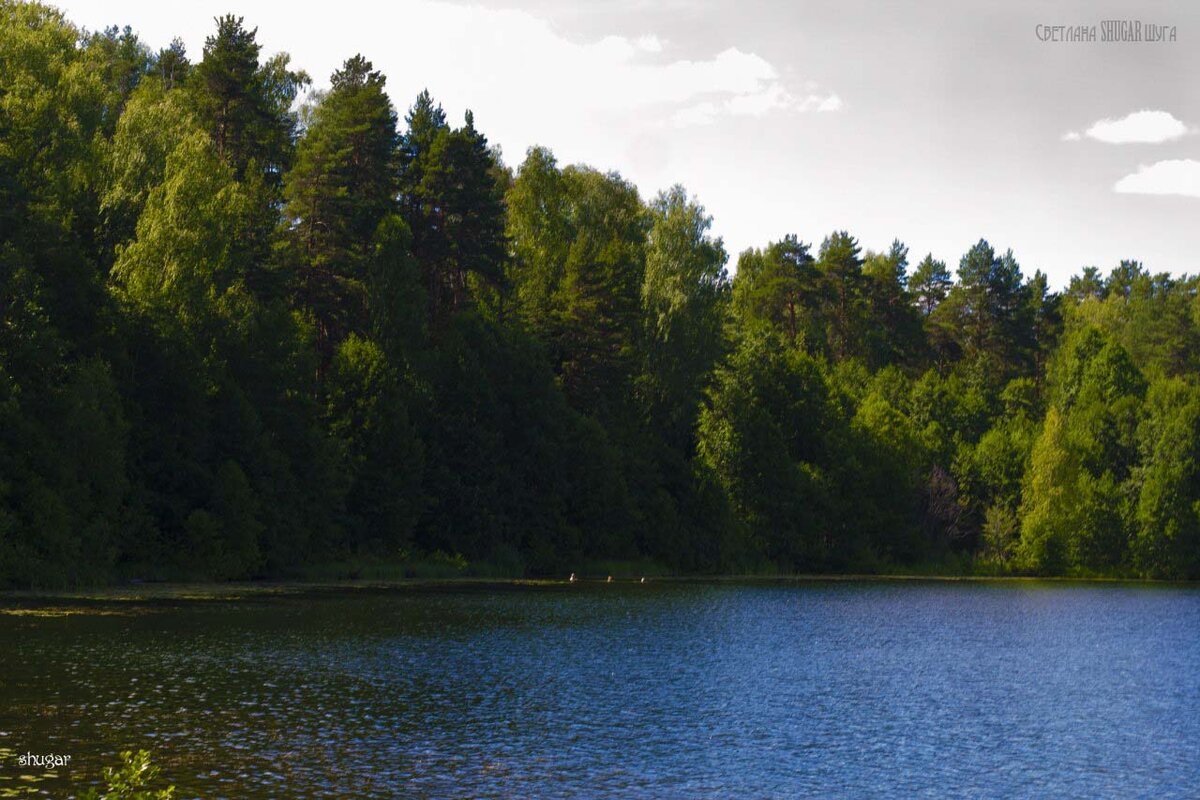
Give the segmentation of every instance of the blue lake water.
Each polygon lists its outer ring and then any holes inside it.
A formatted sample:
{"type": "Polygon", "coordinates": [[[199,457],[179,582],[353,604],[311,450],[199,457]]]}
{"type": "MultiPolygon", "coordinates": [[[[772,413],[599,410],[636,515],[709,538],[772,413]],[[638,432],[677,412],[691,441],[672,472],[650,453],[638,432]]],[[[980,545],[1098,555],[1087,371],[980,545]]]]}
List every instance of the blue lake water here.
{"type": "Polygon", "coordinates": [[[55,602],[52,616],[28,614],[46,604],[0,599],[0,623],[0,796],[64,796],[95,777],[118,749],[148,748],[184,798],[459,797],[701,798],[706,797],[1200,797],[1200,590],[1183,587],[1046,583],[861,582],[653,583],[518,588],[312,592],[243,598],[90,604],[82,614],[55,602]],[[71,766],[46,775],[20,770],[13,759],[26,752],[71,754],[71,766]]]}

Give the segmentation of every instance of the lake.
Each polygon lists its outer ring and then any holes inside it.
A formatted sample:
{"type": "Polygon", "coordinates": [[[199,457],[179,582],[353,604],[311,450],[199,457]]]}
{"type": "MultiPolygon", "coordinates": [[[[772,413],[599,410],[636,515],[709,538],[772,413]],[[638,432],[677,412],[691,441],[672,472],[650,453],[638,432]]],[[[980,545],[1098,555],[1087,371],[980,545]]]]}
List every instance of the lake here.
{"type": "Polygon", "coordinates": [[[119,749],[147,748],[184,798],[461,797],[699,798],[710,797],[1194,797],[1200,794],[1200,590],[1187,587],[1023,582],[850,581],[677,583],[639,583],[290,591],[210,599],[166,598],[105,602],[0,600],[0,796],[65,796],[98,774],[119,749]],[[16,753],[71,754],[71,764],[49,775],[16,766],[16,753]]]}

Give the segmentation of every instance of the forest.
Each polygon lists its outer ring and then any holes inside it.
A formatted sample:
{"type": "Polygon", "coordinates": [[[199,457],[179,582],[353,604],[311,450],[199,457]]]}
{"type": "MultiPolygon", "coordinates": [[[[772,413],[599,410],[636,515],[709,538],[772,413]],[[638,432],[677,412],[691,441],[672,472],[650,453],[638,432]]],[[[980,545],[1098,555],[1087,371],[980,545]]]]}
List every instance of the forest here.
{"type": "Polygon", "coordinates": [[[1134,259],[1081,270],[1062,291],[983,238],[952,264],[911,253],[900,240],[875,253],[846,231],[791,233],[730,258],[701,203],[680,185],[646,199],[619,173],[560,163],[542,146],[509,165],[470,113],[450,120],[432,95],[390,99],[385,79],[363,55],[348,58],[322,91],[284,55],[264,56],[255,30],[235,15],[217,19],[201,53],[188,53],[179,40],[155,52],[129,27],[86,32],[44,4],[0,0],[0,587],[56,587],[144,580],[231,580],[304,576],[320,566],[352,576],[429,562],[462,574],[545,576],[611,571],[615,563],[672,574],[886,573],[907,571],[1189,579],[1200,576],[1200,279],[1155,273],[1134,259]]]}

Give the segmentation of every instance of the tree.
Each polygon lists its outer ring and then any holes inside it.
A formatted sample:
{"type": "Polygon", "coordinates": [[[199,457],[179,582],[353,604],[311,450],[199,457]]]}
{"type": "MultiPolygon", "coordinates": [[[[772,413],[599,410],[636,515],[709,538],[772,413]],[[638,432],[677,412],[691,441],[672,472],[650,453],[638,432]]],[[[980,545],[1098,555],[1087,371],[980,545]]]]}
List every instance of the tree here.
{"type": "Polygon", "coordinates": [[[961,504],[981,523],[987,556],[1006,562],[1013,553],[1017,543],[1022,480],[1028,472],[1033,445],[1040,431],[1038,423],[1041,415],[1037,402],[1037,388],[1031,379],[1014,379],[1002,392],[1003,412],[988,431],[975,443],[959,447],[955,465],[962,492],[961,504]]]}
{"type": "Polygon", "coordinates": [[[278,571],[312,554],[309,545],[330,539],[331,513],[340,503],[338,483],[325,472],[331,461],[317,435],[311,363],[301,345],[301,329],[279,301],[262,299],[249,290],[249,279],[261,265],[258,241],[262,219],[272,212],[254,175],[240,182],[207,133],[184,116],[157,136],[153,121],[168,118],[178,99],[146,80],[127,112],[147,115],[135,124],[117,126],[123,147],[136,153],[138,141],[148,142],[148,163],[127,174],[117,174],[111,187],[112,211],[136,217],[132,239],[120,247],[111,274],[111,291],[121,304],[119,365],[126,402],[136,421],[130,438],[131,470],[143,541],[133,536],[126,551],[132,568],[175,569],[175,575],[224,578],[278,571]],[[173,147],[161,137],[181,132],[173,147]]]}
{"type": "Polygon", "coordinates": [[[253,253],[247,252],[247,229],[253,225],[252,199],[234,178],[232,170],[221,162],[215,148],[206,135],[198,131],[182,139],[167,158],[162,182],[150,192],[137,224],[135,240],[121,250],[112,274],[124,298],[136,304],[176,315],[186,324],[198,328],[209,324],[218,307],[231,293],[239,293],[253,253]]]}
{"type": "Polygon", "coordinates": [[[547,148],[533,147],[529,151],[506,195],[508,209],[506,235],[511,244],[513,256],[508,266],[507,282],[510,286],[517,313],[522,324],[541,338],[547,339],[552,335],[554,310],[573,238],[570,201],[567,184],[554,156],[547,148]]]}
{"type": "Polygon", "coordinates": [[[352,553],[394,554],[409,542],[422,509],[421,489],[424,463],[423,447],[410,422],[402,379],[378,345],[352,334],[340,344],[331,367],[327,390],[327,425],[339,448],[342,467],[350,484],[346,501],[348,539],[343,547],[352,553]]]}
{"type": "MultiPolygon", "coordinates": [[[[870,550],[875,555],[896,563],[912,561],[925,550],[919,525],[921,492],[930,464],[917,431],[909,418],[888,399],[877,376],[877,385],[859,405],[851,424],[851,435],[857,452],[848,470],[844,465],[838,471],[836,484],[845,495],[839,504],[850,533],[843,536],[862,550],[870,550]]],[[[859,554],[851,551],[842,556],[848,560],[859,554]]]]}
{"type": "Polygon", "coordinates": [[[110,579],[120,532],[127,519],[126,418],[106,350],[111,307],[104,293],[96,195],[100,181],[98,152],[113,100],[105,83],[99,47],[80,47],[81,34],[53,9],[35,3],[0,3],[0,429],[0,582],[9,585],[65,585],[110,579]]]}
{"type": "MultiPolygon", "coordinates": [[[[53,327],[69,341],[86,349],[95,344],[104,305],[101,269],[103,249],[96,240],[98,213],[94,200],[98,182],[96,148],[103,139],[106,103],[110,99],[100,73],[77,45],[81,34],[57,11],[39,4],[6,2],[0,6],[0,248],[29,269],[38,303],[53,327]]],[[[3,282],[12,275],[0,275],[3,282]]]]}
{"type": "Polygon", "coordinates": [[[1019,556],[1029,568],[1054,572],[1073,567],[1096,571],[1114,568],[1125,560],[1130,533],[1130,509],[1125,505],[1134,478],[1137,422],[1147,385],[1125,351],[1094,328],[1085,328],[1070,335],[1053,369],[1052,404],[1039,437],[1034,446],[1022,504],[1023,518],[1019,556]]]}
{"type": "Polygon", "coordinates": [[[268,59],[241,18],[222,16],[196,65],[178,40],[153,55],[128,27],[85,33],[42,4],[0,0],[0,585],[61,586],[129,579],[231,579],[292,575],[304,566],[437,553],[518,574],[557,574],[607,559],[647,559],[672,570],[885,570],[941,557],[992,571],[1200,577],[1200,398],[1200,277],[1162,273],[1125,258],[1106,276],[1089,266],[1059,295],[1046,277],[980,239],[958,262],[958,282],[929,254],[912,270],[903,242],[873,253],[839,230],[814,249],[794,234],[742,253],[732,281],[710,215],[678,185],[644,202],[630,181],[532,148],[514,175],[468,113],[456,128],[426,91],[415,100],[401,134],[383,75],[361,56],[350,57],[298,111],[292,107],[308,80],[281,55],[268,59]]]}
{"type": "Polygon", "coordinates": [[[1089,297],[1068,308],[1068,316],[1074,325],[1094,325],[1117,339],[1148,375],[1186,375],[1200,368],[1200,359],[1196,355],[1200,345],[1200,330],[1197,326],[1195,295],[1198,281],[1195,277],[1179,279],[1165,274],[1152,275],[1137,262],[1126,260],[1114,270],[1106,286],[1103,298],[1089,297]]]}
{"type": "Polygon", "coordinates": [[[270,258],[272,241],[277,231],[283,176],[292,164],[298,117],[291,107],[310,79],[306,73],[289,69],[290,57],[283,52],[261,63],[256,29],[246,29],[242,18],[229,15],[216,19],[217,32],[206,39],[202,61],[188,71],[187,91],[200,122],[213,141],[218,158],[232,169],[233,176],[252,198],[253,224],[244,233],[244,246],[252,254],[245,277],[248,290],[261,300],[277,299],[286,293],[287,276],[277,272],[270,258]]]}
{"type": "Polygon", "coordinates": [[[186,54],[186,48],[182,40],[176,36],[171,42],[169,46],[159,50],[153,61],[152,68],[153,73],[161,80],[164,87],[169,90],[176,88],[184,84],[190,74],[192,66],[186,54]]]}
{"type": "Polygon", "coordinates": [[[168,158],[182,141],[202,130],[185,97],[179,92],[168,91],[163,81],[154,76],[141,81],[128,100],[112,136],[103,149],[104,165],[104,190],[100,200],[100,208],[107,238],[114,252],[134,238],[136,223],[143,211],[150,193],[163,183],[168,158]]]}
{"type": "Polygon", "coordinates": [[[1069,452],[1063,416],[1053,407],[1047,414],[1041,434],[1033,447],[1021,512],[1022,518],[1019,559],[1027,568],[1054,573],[1062,571],[1069,565],[1066,540],[1070,532],[1078,523],[1078,514],[1073,495],[1078,469],[1069,452]]]}
{"type": "Polygon", "coordinates": [[[291,108],[301,89],[310,82],[306,73],[288,70],[289,56],[280,54],[260,64],[261,47],[257,42],[257,29],[246,29],[243,18],[227,15],[216,19],[217,32],[206,39],[203,59],[194,69],[194,79],[189,82],[197,109],[214,142],[217,154],[232,167],[238,180],[245,177],[251,164],[264,175],[269,186],[278,186],[291,161],[297,119],[291,108]]]}
{"type": "Polygon", "coordinates": [[[831,489],[826,469],[831,453],[831,441],[836,415],[820,365],[811,357],[783,345],[776,336],[759,334],[746,337],[733,354],[728,365],[718,370],[709,402],[701,412],[699,424],[699,457],[728,495],[734,513],[746,532],[743,558],[765,560],[777,569],[812,570],[822,565],[828,552],[843,545],[834,539],[831,489]]]}
{"type": "Polygon", "coordinates": [[[110,135],[123,111],[126,102],[141,80],[151,69],[152,57],[147,47],[142,44],[128,25],[121,29],[116,26],[110,26],[103,31],[88,35],[83,45],[88,66],[96,71],[106,91],[102,114],[103,118],[102,126],[105,132],[110,135]]]}
{"type": "Polygon", "coordinates": [[[866,330],[868,362],[877,369],[891,364],[904,364],[916,366],[924,357],[925,341],[921,318],[913,306],[908,288],[908,248],[895,239],[887,253],[867,253],[863,263],[868,316],[873,322],[866,330]]]}
{"type": "Polygon", "coordinates": [[[930,252],[918,265],[910,278],[908,287],[922,315],[928,318],[945,299],[953,283],[952,277],[944,262],[934,259],[930,252]]]}
{"type": "Polygon", "coordinates": [[[1072,276],[1067,292],[1068,297],[1076,303],[1082,302],[1088,299],[1103,299],[1106,294],[1106,288],[1097,267],[1089,266],[1083,269],[1080,275],[1072,276]]]}
{"type": "Polygon", "coordinates": [[[331,76],[331,88],[313,110],[307,132],[297,147],[296,164],[286,177],[284,189],[290,255],[298,271],[297,302],[313,318],[322,365],[327,364],[341,341],[351,334],[365,335],[370,325],[369,284],[375,250],[375,234],[384,218],[397,211],[394,164],[397,142],[396,117],[384,89],[385,80],[362,56],[354,56],[331,76]]]}
{"type": "Polygon", "coordinates": [[[770,244],[763,250],[748,250],[739,257],[737,274],[732,285],[733,306],[744,324],[753,324],[757,321],[765,322],[785,332],[791,343],[802,345],[814,352],[824,353],[826,348],[825,335],[820,314],[823,299],[820,278],[808,244],[801,242],[792,234],[777,242],[770,244]]]}
{"type": "Polygon", "coordinates": [[[407,116],[408,130],[400,141],[400,186],[401,210],[412,234],[412,250],[422,270],[431,331],[440,329],[457,311],[466,307],[475,283],[495,287],[502,281],[506,256],[504,187],[498,180],[497,161],[484,136],[475,128],[473,115],[468,110],[463,127],[451,130],[440,107],[435,105],[427,92],[421,94],[407,116]]]}
{"type": "Polygon", "coordinates": [[[993,375],[1002,384],[1009,379],[1026,373],[1031,323],[1021,311],[1028,308],[1021,270],[1011,250],[999,257],[985,239],[981,240],[960,259],[959,282],[951,293],[963,356],[968,361],[973,363],[981,373],[993,375]]]}
{"type": "Polygon", "coordinates": [[[706,375],[721,353],[724,301],[729,291],[724,265],[726,256],[721,240],[707,236],[712,220],[698,204],[689,200],[683,187],[677,186],[657,197],[649,207],[653,222],[647,237],[645,274],[641,290],[642,306],[646,321],[644,382],[653,418],[677,445],[691,450],[692,426],[706,375]]]}
{"type": "Polygon", "coordinates": [[[260,542],[263,526],[259,520],[258,500],[244,472],[236,462],[229,460],[223,463],[214,477],[210,501],[206,508],[193,510],[186,519],[185,526],[189,547],[190,566],[216,579],[243,579],[257,575],[262,565],[260,542]]]}
{"type": "Polygon", "coordinates": [[[547,151],[531,150],[510,191],[512,202],[509,225],[516,257],[510,273],[519,314],[547,344],[556,371],[569,399],[577,408],[612,421],[620,409],[628,409],[628,393],[623,390],[636,372],[638,342],[643,337],[642,293],[645,282],[646,240],[651,222],[634,187],[615,173],[604,174],[588,168],[570,167],[560,171],[547,151]],[[543,206],[528,196],[535,185],[549,187],[548,206],[543,206]]]}
{"type": "Polygon", "coordinates": [[[1134,564],[1141,574],[1153,577],[1190,579],[1200,575],[1200,467],[1196,455],[1200,440],[1200,395],[1195,388],[1175,378],[1152,385],[1146,404],[1147,412],[1138,432],[1143,454],[1143,469],[1136,511],[1136,530],[1132,547],[1134,564]]]}
{"type": "Polygon", "coordinates": [[[569,407],[541,353],[519,330],[506,329],[475,314],[461,314],[452,321],[432,354],[428,372],[430,405],[420,416],[426,449],[424,493],[428,503],[414,538],[422,549],[461,553],[469,559],[515,555],[533,575],[560,572],[584,558],[630,558],[635,554],[636,516],[620,466],[620,454],[601,425],[569,407]]]}
{"type": "Polygon", "coordinates": [[[839,360],[864,354],[862,345],[864,290],[860,248],[857,240],[844,231],[837,231],[825,238],[820,248],[817,264],[831,301],[829,313],[828,340],[831,354],[839,360]]]}
{"type": "Polygon", "coordinates": [[[382,347],[390,362],[399,369],[410,364],[427,343],[426,306],[419,267],[411,253],[411,233],[399,214],[393,214],[382,219],[373,236],[373,253],[369,263],[367,294],[371,323],[371,338],[382,347]]]}
{"type": "Polygon", "coordinates": [[[1027,335],[1026,344],[1031,355],[1033,374],[1038,375],[1043,373],[1062,332],[1063,324],[1061,306],[1061,296],[1048,290],[1048,277],[1039,270],[1027,283],[1025,289],[1025,306],[1023,312],[1030,325],[1027,335]]]}

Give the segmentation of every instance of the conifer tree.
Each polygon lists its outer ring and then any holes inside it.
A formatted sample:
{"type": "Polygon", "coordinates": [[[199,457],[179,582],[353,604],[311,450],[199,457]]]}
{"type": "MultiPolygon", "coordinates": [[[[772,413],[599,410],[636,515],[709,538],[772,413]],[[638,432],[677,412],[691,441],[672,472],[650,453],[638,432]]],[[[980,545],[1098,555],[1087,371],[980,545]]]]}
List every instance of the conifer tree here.
{"type": "Polygon", "coordinates": [[[813,352],[825,352],[824,332],[821,328],[821,295],[820,275],[808,245],[790,233],[780,241],[769,244],[763,251],[751,250],[741,255],[733,285],[733,307],[745,321],[763,320],[783,330],[791,343],[804,345],[813,352]]]}
{"type": "Polygon", "coordinates": [[[206,39],[203,59],[195,68],[190,85],[195,94],[195,104],[220,156],[233,167],[236,178],[242,179],[252,162],[270,186],[278,186],[286,169],[290,166],[297,119],[291,108],[300,90],[310,82],[306,73],[288,70],[289,56],[280,54],[260,63],[261,46],[257,41],[257,29],[246,29],[243,18],[227,15],[216,19],[217,32],[206,39]]]}
{"type": "Polygon", "coordinates": [[[909,280],[909,291],[924,317],[929,317],[945,298],[954,281],[944,262],[935,260],[930,252],[918,265],[909,280]]]}
{"type": "Polygon", "coordinates": [[[857,240],[845,231],[838,231],[825,238],[821,245],[817,262],[829,299],[829,315],[828,338],[831,353],[837,360],[863,355],[862,324],[864,297],[861,251],[857,240]]]}
{"type": "Polygon", "coordinates": [[[384,218],[396,210],[396,183],[394,165],[397,141],[396,117],[384,88],[385,80],[362,56],[354,56],[332,75],[330,89],[313,109],[306,134],[297,147],[296,164],[288,173],[284,189],[288,230],[288,253],[297,272],[297,301],[313,319],[322,363],[329,362],[339,342],[352,333],[363,335],[369,330],[368,286],[376,230],[384,218]]]}
{"type": "Polygon", "coordinates": [[[476,281],[495,286],[502,281],[506,255],[504,189],[496,180],[496,158],[488,148],[486,138],[475,129],[473,115],[468,110],[463,128],[451,129],[440,106],[435,106],[428,92],[422,92],[407,116],[408,129],[400,141],[400,191],[402,212],[411,231],[413,255],[421,267],[431,329],[438,330],[472,299],[472,283],[476,281]]]}

